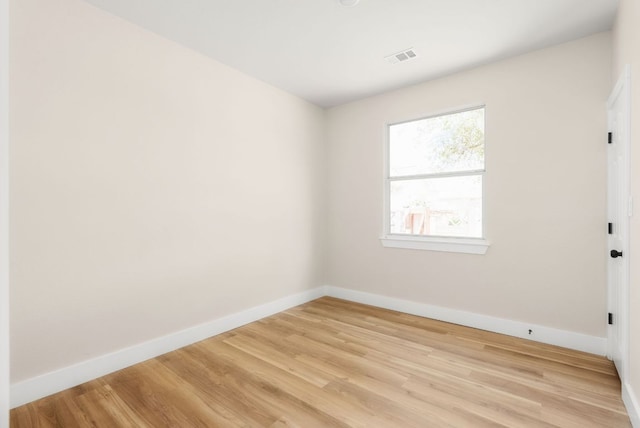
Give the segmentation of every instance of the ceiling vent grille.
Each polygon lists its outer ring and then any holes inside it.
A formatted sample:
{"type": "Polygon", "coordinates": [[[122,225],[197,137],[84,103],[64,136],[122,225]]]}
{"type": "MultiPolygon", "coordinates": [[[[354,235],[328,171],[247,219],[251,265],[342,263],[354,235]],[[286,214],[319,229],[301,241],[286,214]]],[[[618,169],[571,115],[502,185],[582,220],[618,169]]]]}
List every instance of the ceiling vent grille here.
{"type": "Polygon", "coordinates": [[[417,55],[412,47],[408,49],[404,50],[386,57],[385,58],[389,63],[394,64],[407,61],[413,59],[417,57],[417,55]]]}

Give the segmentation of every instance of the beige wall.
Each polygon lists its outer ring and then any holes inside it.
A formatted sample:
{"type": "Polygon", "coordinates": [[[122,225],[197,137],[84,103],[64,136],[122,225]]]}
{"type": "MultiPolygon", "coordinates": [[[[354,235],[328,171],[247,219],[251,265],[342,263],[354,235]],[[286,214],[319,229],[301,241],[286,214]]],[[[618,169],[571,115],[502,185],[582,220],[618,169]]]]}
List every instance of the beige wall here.
{"type": "Polygon", "coordinates": [[[8,261],[9,257],[8,236],[9,227],[8,214],[8,153],[9,140],[8,123],[9,119],[8,92],[8,49],[9,45],[8,16],[8,0],[0,0],[0,428],[9,428],[9,392],[10,386],[9,371],[9,288],[8,261]]]}
{"type": "Polygon", "coordinates": [[[631,192],[635,202],[635,215],[631,217],[630,242],[630,356],[629,378],[630,385],[637,398],[640,393],[640,216],[638,212],[640,197],[640,51],[638,43],[640,39],[640,3],[636,0],[621,0],[616,21],[613,32],[613,75],[612,86],[618,78],[625,64],[629,64],[631,68],[631,97],[632,101],[631,110],[631,158],[630,162],[631,176],[631,192]]]}
{"type": "Polygon", "coordinates": [[[605,102],[610,90],[610,33],[604,33],[422,84],[330,109],[327,114],[329,202],[328,227],[329,233],[327,282],[332,285],[602,337],[606,335],[605,221],[606,205],[606,144],[602,143],[606,132],[605,102]],[[485,256],[383,248],[379,240],[382,231],[383,193],[383,151],[386,123],[412,119],[442,111],[482,103],[486,104],[486,166],[485,187],[486,237],[493,243],[485,256]]]}
{"type": "Polygon", "coordinates": [[[316,286],[321,245],[318,240],[323,202],[323,110],[101,11],[79,0],[12,0],[11,5],[11,273],[12,383],[316,286]]]}

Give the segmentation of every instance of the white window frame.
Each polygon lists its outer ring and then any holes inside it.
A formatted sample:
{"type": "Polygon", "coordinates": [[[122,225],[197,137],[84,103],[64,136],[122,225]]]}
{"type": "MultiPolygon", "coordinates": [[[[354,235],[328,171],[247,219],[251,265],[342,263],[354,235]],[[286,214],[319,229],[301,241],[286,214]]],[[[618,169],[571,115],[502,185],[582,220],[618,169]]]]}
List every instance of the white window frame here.
{"type": "Polygon", "coordinates": [[[384,247],[472,254],[485,254],[490,244],[485,238],[486,228],[486,222],[485,218],[486,210],[485,176],[486,172],[486,141],[485,145],[485,167],[481,170],[467,171],[450,173],[424,174],[418,176],[396,177],[390,177],[390,126],[464,112],[479,109],[484,109],[485,115],[485,136],[486,134],[487,109],[485,104],[477,104],[472,106],[449,110],[408,120],[388,123],[385,126],[384,163],[384,182],[383,233],[380,239],[384,247]],[[390,183],[395,180],[402,179],[436,178],[440,177],[467,176],[482,175],[482,238],[471,238],[398,234],[390,233],[390,183]]]}

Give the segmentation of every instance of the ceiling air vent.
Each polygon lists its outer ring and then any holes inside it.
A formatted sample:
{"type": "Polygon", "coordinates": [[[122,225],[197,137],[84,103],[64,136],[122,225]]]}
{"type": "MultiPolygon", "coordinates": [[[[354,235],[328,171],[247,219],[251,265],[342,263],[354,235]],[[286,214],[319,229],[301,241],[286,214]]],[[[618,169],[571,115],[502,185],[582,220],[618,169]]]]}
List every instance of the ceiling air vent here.
{"type": "Polygon", "coordinates": [[[413,49],[414,48],[410,48],[391,55],[384,58],[390,63],[394,64],[407,61],[416,58],[417,56],[413,49]]]}

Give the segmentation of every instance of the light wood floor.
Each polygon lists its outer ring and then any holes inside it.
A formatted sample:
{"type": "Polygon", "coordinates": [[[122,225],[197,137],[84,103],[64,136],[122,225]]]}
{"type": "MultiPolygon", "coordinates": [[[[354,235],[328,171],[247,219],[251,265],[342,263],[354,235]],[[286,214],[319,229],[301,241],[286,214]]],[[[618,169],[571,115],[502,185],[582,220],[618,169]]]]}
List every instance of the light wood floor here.
{"type": "Polygon", "coordinates": [[[288,427],[498,427],[631,427],[620,397],[620,383],[612,363],[601,357],[330,298],[320,299],[13,410],[11,414],[11,427],[288,427]]]}

